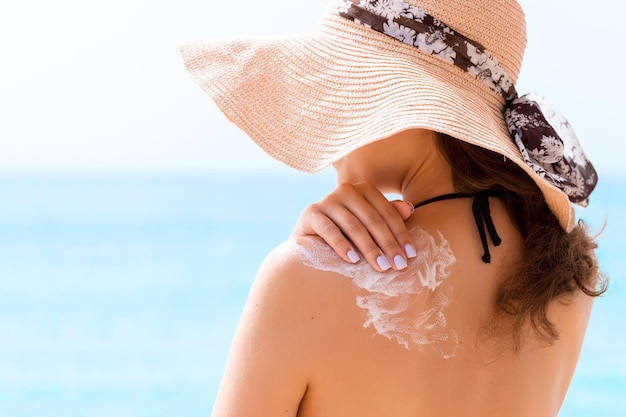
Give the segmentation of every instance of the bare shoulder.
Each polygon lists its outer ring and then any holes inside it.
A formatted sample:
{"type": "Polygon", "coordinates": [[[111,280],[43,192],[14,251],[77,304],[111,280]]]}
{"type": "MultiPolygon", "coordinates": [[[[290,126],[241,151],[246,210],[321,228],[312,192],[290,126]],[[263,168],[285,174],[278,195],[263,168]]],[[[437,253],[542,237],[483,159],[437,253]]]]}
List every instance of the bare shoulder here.
{"type": "MultiPolygon", "coordinates": [[[[310,237],[302,237],[284,242],[269,253],[260,267],[251,290],[249,304],[264,305],[264,312],[274,312],[277,321],[289,315],[291,331],[302,336],[306,332],[312,332],[307,327],[312,319],[329,318],[329,313],[345,304],[346,297],[353,299],[351,280],[337,270],[344,267],[345,262],[340,258],[321,239],[310,237]]],[[[290,330],[281,326],[282,331],[290,330]]]]}
{"type": "Polygon", "coordinates": [[[325,244],[320,238],[307,236],[294,238],[288,240],[275,247],[266,257],[263,262],[259,271],[260,274],[283,272],[290,271],[294,269],[303,269],[306,265],[305,259],[311,248],[320,247],[325,244]]]}
{"type": "Polygon", "coordinates": [[[348,281],[328,272],[308,267],[302,254],[311,249],[310,244],[321,243],[306,239],[299,242],[289,241],[275,248],[266,258],[258,271],[240,320],[214,410],[214,415],[227,416],[254,415],[296,415],[300,403],[319,365],[320,351],[331,344],[333,334],[341,334],[340,330],[335,331],[336,311],[343,302],[336,299],[347,296],[350,289],[348,281]]]}
{"type": "Polygon", "coordinates": [[[277,284],[283,285],[287,287],[294,284],[301,287],[307,280],[312,285],[329,284],[324,281],[343,281],[334,279],[337,273],[341,275],[344,269],[350,268],[349,264],[345,263],[320,237],[297,237],[289,240],[276,247],[267,255],[258,271],[256,281],[273,281],[277,284]]]}
{"type": "Polygon", "coordinates": [[[341,265],[350,265],[345,263],[323,239],[317,236],[301,236],[289,239],[276,247],[267,257],[265,261],[271,263],[275,261],[280,261],[285,267],[287,263],[295,266],[300,265],[306,267],[310,267],[316,265],[315,270],[326,270],[331,271],[338,268],[341,265]],[[317,267],[321,264],[328,264],[329,268],[317,267]]]}
{"type": "Polygon", "coordinates": [[[335,252],[320,239],[315,237],[299,237],[285,242],[278,246],[268,254],[258,271],[251,292],[251,297],[257,296],[261,297],[274,308],[283,310],[280,314],[290,314],[293,320],[299,318],[306,320],[313,316],[319,317],[326,316],[326,312],[337,307],[346,301],[346,297],[353,297],[351,281],[342,268],[351,268],[335,252]]]}

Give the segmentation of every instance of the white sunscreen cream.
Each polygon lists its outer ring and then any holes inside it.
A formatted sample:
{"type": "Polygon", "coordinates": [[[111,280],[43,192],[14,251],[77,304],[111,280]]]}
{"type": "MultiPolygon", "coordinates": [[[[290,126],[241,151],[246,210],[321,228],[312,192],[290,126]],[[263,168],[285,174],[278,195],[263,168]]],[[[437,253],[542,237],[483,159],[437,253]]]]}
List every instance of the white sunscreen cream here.
{"type": "Polygon", "coordinates": [[[407,268],[400,271],[391,270],[381,273],[376,271],[363,260],[355,264],[350,264],[341,259],[329,246],[319,240],[309,240],[296,246],[300,260],[303,264],[316,269],[336,273],[351,279],[357,291],[356,304],[367,313],[364,327],[372,327],[379,334],[397,342],[406,348],[431,346],[435,348],[446,358],[454,356],[458,343],[456,333],[448,329],[444,312],[451,299],[453,288],[445,282],[456,259],[446,239],[438,232],[438,240],[420,228],[410,230],[417,248],[417,257],[409,260],[407,268]]]}

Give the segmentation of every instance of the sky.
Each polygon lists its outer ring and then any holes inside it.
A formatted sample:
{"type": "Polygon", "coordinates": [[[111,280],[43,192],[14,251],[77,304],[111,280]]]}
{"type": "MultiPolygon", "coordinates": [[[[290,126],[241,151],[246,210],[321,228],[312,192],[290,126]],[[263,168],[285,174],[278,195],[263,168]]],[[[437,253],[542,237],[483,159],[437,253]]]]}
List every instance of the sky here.
{"type": "MultiPolygon", "coordinates": [[[[293,1],[281,0],[168,0],[111,0],[104,2],[30,0],[26,2],[3,2],[0,6],[0,173],[187,173],[280,171],[284,168],[261,151],[242,133],[225,119],[211,101],[193,82],[184,70],[176,45],[181,40],[198,38],[285,35],[312,31],[328,0],[293,1]]],[[[596,0],[592,4],[578,0],[519,0],[527,14],[529,44],[518,86],[519,93],[534,92],[542,94],[566,116],[575,129],[587,154],[599,172],[626,174],[626,165],[622,161],[626,146],[620,122],[626,117],[626,87],[622,79],[626,58],[619,43],[626,3],[612,0],[596,0]]]]}

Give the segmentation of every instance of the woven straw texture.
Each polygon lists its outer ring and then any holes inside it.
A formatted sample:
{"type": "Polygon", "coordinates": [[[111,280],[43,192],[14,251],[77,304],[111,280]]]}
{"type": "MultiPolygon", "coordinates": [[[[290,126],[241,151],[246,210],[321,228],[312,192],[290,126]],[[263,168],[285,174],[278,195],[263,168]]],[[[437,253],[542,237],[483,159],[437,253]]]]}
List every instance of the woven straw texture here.
{"type": "MultiPolygon", "coordinates": [[[[296,169],[311,172],[319,171],[357,148],[407,129],[421,128],[434,130],[499,153],[522,167],[536,182],[565,230],[570,230],[574,223],[574,211],[564,193],[541,178],[525,164],[506,127],[503,114],[504,100],[478,80],[453,65],[394,39],[339,16],[331,3],[313,34],[286,37],[189,41],[180,44],[180,51],[185,65],[192,77],[232,121],[272,157],[296,169]]],[[[407,0],[485,47],[500,62],[514,82],[518,79],[526,42],[524,13],[516,2],[511,0],[407,0]]]]}

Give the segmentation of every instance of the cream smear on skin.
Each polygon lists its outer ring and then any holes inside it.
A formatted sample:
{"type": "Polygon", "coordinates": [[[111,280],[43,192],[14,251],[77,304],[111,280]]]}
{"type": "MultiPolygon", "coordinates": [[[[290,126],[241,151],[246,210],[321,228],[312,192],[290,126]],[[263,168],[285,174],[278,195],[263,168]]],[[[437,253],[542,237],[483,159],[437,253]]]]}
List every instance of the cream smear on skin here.
{"type": "Polygon", "coordinates": [[[410,230],[418,249],[417,257],[409,260],[407,268],[400,271],[376,272],[366,261],[350,264],[341,259],[331,248],[321,241],[311,239],[295,245],[300,262],[315,269],[339,274],[351,279],[357,290],[356,304],[367,313],[364,327],[372,327],[379,334],[398,343],[406,348],[430,346],[436,348],[445,359],[454,356],[459,341],[455,332],[447,329],[445,310],[451,300],[453,288],[445,282],[456,259],[447,240],[438,232],[438,240],[420,228],[410,230]]]}

